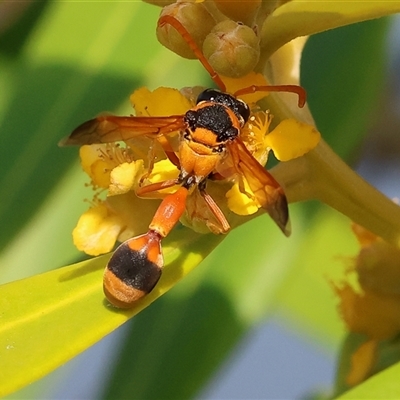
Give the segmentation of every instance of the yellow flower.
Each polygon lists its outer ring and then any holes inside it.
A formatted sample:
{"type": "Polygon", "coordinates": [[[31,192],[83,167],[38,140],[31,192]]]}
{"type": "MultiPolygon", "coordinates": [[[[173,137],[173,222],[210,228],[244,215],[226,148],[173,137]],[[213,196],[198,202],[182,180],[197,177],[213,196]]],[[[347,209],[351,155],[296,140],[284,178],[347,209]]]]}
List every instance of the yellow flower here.
{"type": "Polygon", "coordinates": [[[340,300],[339,309],[342,317],[349,331],[366,336],[366,341],[355,350],[351,357],[351,365],[346,380],[347,384],[352,386],[365,380],[371,373],[377,360],[378,345],[380,341],[392,339],[400,333],[400,249],[388,243],[362,227],[354,223],[353,230],[362,248],[347,272],[347,278],[343,282],[334,284],[334,288],[340,300]],[[351,283],[350,275],[356,275],[356,283],[351,283]]]}
{"type": "Polygon", "coordinates": [[[187,97],[183,96],[179,90],[171,88],[160,87],[151,92],[147,87],[143,87],[134,91],[130,98],[131,103],[136,112],[136,116],[164,116],[184,114],[187,110],[193,106],[193,104],[187,97]]]}
{"type": "MultiPolygon", "coordinates": [[[[179,178],[179,169],[166,158],[160,147],[158,151],[157,159],[149,174],[146,173],[147,155],[145,145],[156,146],[146,138],[141,137],[122,144],[115,144],[82,146],[80,153],[83,168],[90,177],[94,188],[107,189],[107,198],[103,201],[97,199],[98,204],[94,206],[80,218],[77,228],[73,232],[74,241],[77,247],[89,254],[95,255],[110,251],[118,238],[127,238],[126,232],[138,233],[137,229],[131,227],[127,230],[126,215],[122,217],[110,204],[110,196],[117,197],[125,204],[125,210],[132,209],[132,195],[124,196],[138,188],[141,179],[145,185],[179,178]],[[107,228],[111,234],[107,238],[107,228]]],[[[317,144],[320,135],[311,126],[295,121],[283,121],[270,133],[269,126],[273,117],[268,113],[258,110],[252,114],[241,134],[241,138],[249,150],[261,165],[266,165],[269,151],[272,150],[277,158],[283,160],[300,156],[317,144]]],[[[131,101],[137,115],[155,116],[163,116],[184,114],[194,103],[175,89],[159,88],[152,92],[145,88],[140,88],[131,95],[131,101]]],[[[244,178],[237,179],[232,175],[232,182],[224,185],[209,183],[215,198],[219,199],[219,206],[228,213],[230,211],[243,216],[254,214],[261,207],[244,178]]],[[[208,213],[207,208],[195,189],[187,204],[188,209],[184,217],[183,222],[197,231],[204,232],[208,230],[216,231],[212,222],[213,217],[208,213]]],[[[151,193],[146,197],[163,198],[166,194],[176,192],[176,187],[172,187],[151,193]]],[[[172,135],[157,138],[158,142],[164,141],[174,147],[173,140],[178,141],[180,137],[172,135]]],[[[234,85],[239,83],[227,81],[228,89],[232,91],[236,89],[234,85]]],[[[148,208],[145,204],[152,200],[138,200],[143,210],[148,208]]],[[[257,82],[261,85],[266,83],[259,77],[257,82]]],[[[246,75],[244,83],[250,78],[246,75]]],[[[256,98],[261,98],[258,93],[256,98]]]]}
{"type": "Polygon", "coordinates": [[[95,256],[111,251],[119,235],[124,222],[114,213],[107,206],[104,202],[103,202],[93,206],[81,216],[76,227],[73,231],[73,238],[75,246],[80,250],[86,252],[87,254],[95,256]]]}
{"type": "Polygon", "coordinates": [[[341,299],[341,308],[343,317],[349,329],[354,332],[366,334],[372,339],[380,340],[389,338],[400,332],[400,249],[390,244],[358,225],[354,225],[353,230],[361,244],[361,249],[348,273],[352,272],[356,273],[359,290],[347,282],[336,289],[341,299]]]}
{"type": "MultiPolygon", "coordinates": [[[[81,216],[76,227],[73,232],[74,243],[78,249],[92,255],[98,255],[111,251],[115,244],[116,240],[122,241],[145,231],[158,205],[158,201],[141,199],[134,194],[146,172],[145,165],[148,161],[149,146],[154,144],[152,140],[144,137],[140,137],[123,144],[114,144],[86,145],[81,147],[80,154],[82,168],[89,175],[93,188],[102,190],[96,192],[92,207],[81,216]],[[99,198],[106,190],[106,197],[103,201],[99,198]]],[[[160,88],[151,93],[146,87],[132,93],[131,101],[139,115],[149,115],[153,112],[159,115],[181,114],[193,105],[175,89],[160,88]]],[[[150,184],[178,177],[179,171],[173,164],[166,160],[161,148],[156,148],[154,155],[160,159],[155,165],[150,175],[146,177],[146,183],[150,184]]],[[[158,192],[154,197],[163,198],[165,194],[174,190],[174,187],[158,192]]]]}

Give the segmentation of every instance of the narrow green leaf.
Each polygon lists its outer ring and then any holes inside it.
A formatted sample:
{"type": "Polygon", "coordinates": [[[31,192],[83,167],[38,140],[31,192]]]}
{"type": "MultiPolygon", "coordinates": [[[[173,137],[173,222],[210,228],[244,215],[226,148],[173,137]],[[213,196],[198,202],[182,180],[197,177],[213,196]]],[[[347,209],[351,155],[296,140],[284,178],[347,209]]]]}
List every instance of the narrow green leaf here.
{"type": "Polygon", "coordinates": [[[400,398],[400,363],[398,363],[393,366],[372,377],[360,385],[350,390],[336,399],[360,399],[358,400],[367,399],[376,399],[374,400],[383,399],[396,399],[400,398]]]}
{"type": "Polygon", "coordinates": [[[30,34],[43,13],[49,2],[48,0],[37,2],[25,2],[25,9],[22,10],[22,15],[20,15],[17,21],[0,34],[0,54],[2,54],[10,57],[14,57],[18,56],[30,34]]]}
{"type": "Polygon", "coordinates": [[[2,384],[0,388],[0,397],[10,393],[43,376],[89,347],[147,306],[157,298],[168,290],[179,280],[188,273],[222,240],[223,236],[207,235],[199,235],[186,228],[176,229],[164,242],[165,270],[157,287],[131,310],[123,311],[111,307],[105,299],[102,290],[102,273],[109,256],[104,256],[0,286],[0,380],[2,384]]]}
{"type": "MultiPolygon", "coordinates": [[[[354,375],[353,370],[353,359],[355,354],[363,344],[372,344],[371,338],[365,335],[349,332],[344,339],[339,356],[334,393],[335,397],[349,391],[352,387],[348,382],[348,376],[354,375]]],[[[382,371],[399,362],[400,358],[400,339],[396,337],[386,340],[376,341],[375,353],[371,360],[371,365],[365,369],[365,379],[382,371]]],[[[358,363],[356,367],[357,372],[364,370],[362,364],[363,359],[358,356],[358,363]]],[[[364,356],[364,362],[368,366],[368,358],[364,356]]],[[[364,378],[360,375],[360,379],[364,378]]]]}

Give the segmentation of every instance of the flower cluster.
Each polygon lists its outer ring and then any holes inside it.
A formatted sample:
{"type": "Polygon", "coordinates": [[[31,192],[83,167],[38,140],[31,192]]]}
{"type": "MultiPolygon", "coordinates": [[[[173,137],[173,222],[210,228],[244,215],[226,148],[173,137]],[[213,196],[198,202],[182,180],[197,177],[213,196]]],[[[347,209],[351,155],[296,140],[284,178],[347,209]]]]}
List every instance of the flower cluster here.
{"type": "MultiPolygon", "coordinates": [[[[151,184],[177,178],[180,171],[163,153],[158,141],[167,140],[164,136],[155,140],[140,136],[124,143],[93,145],[86,145],[80,148],[81,165],[90,178],[94,189],[106,190],[106,198],[102,200],[96,195],[91,208],[82,215],[73,233],[74,243],[81,250],[91,255],[96,255],[111,251],[116,240],[122,241],[145,231],[158,203],[152,200],[140,199],[135,195],[135,190],[141,185],[151,184]],[[149,171],[149,152],[156,161],[149,171]]],[[[315,146],[319,142],[320,135],[313,127],[295,120],[284,120],[273,130],[269,131],[272,115],[258,109],[251,116],[241,134],[241,138],[255,158],[263,165],[267,163],[268,153],[272,150],[277,158],[283,161],[300,156],[315,146]]],[[[193,106],[193,89],[186,88],[182,93],[175,89],[159,88],[152,92],[145,88],[140,88],[131,95],[131,102],[137,115],[160,116],[183,114],[193,106]]],[[[260,207],[247,184],[244,190],[240,187],[239,180],[232,177],[231,181],[220,183],[209,182],[209,191],[218,202],[222,210],[245,216],[256,213],[260,207]]],[[[195,191],[188,201],[187,210],[181,221],[186,225],[200,232],[214,231],[212,222],[206,214],[195,191]]],[[[152,197],[162,198],[168,193],[175,191],[176,186],[152,193],[152,197]]],[[[167,137],[170,142],[179,141],[179,132],[167,137]]]]}

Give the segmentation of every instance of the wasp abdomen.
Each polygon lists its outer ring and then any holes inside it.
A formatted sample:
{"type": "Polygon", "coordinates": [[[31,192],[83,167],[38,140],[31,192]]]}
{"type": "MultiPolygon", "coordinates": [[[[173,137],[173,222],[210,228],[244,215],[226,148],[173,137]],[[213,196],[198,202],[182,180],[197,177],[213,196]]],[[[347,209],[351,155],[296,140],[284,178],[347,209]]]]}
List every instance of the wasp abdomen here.
{"type": "Polygon", "coordinates": [[[161,238],[155,231],[149,231],[148,233],[128,240],[120,245],[116,250],[109,261],[104,274],[104,291],[109,301],[114,305],[121,308],[129,308],[135,302],[150,292],[159,280],[161,276],[163,264],[163,259],[161,253],[161,238]]]}

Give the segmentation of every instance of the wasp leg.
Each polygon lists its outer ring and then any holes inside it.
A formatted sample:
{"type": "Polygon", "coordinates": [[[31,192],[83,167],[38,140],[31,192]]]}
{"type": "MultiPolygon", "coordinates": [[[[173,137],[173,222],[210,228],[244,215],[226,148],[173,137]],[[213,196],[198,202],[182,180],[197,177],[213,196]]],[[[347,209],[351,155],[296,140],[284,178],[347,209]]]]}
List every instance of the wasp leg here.
{"type": "Polygon", "coordinates": [[[137,188],[135,194],[139,197],[148,197],[145,195],[148,195],[154,192],[171,187],[177,185],[181,183],[179,179],[170,179],[172,180],[168,180],[151,184],[141,187],[137,188]]]}
{"type": "Polygon", "coordinates": [[[205,184],[205,180],[204,183],[200,184],[199,187],[199,191],[201,195],[205,201],[210,210],[217,220],[221,227],[221,233],[225,233],[229,231],[230,229],[230,225],[222,211],[214,200],[206,191],[205,184]]]}

